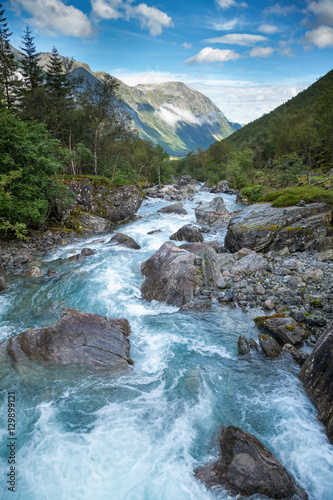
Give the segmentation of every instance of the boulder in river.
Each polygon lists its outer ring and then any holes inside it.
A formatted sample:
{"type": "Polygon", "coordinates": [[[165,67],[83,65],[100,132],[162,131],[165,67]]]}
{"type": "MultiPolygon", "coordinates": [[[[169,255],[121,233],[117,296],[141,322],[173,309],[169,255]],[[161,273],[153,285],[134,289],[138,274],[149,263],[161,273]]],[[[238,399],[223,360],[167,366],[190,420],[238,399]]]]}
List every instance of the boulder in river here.
{"type": "Polygon", "coordinates": [[[170,241],[163,244],[158,251],[153,254],[150,258],[141,265],[142,274],[146,277],[141,289],[143,298],[149,301],[153,300],[162,301],[180,307],[193,299],[195,290],[197,286],[201,286],[203,282],[201,273],[195,265],[195,255],[178,247],[170,241]]]}
{"type": "Polygon", "coordinates": [[[305,389],[311,400],[318,410],[318,418],[325,426],[328,438],[331,444],[333,444],[333,322],[321,336],[315,346],[312,353],[304,363],[300,372],[299,376],[303,383],[305,389]]]}
{"type": "Polygon", "coordinates": [[[265,334],[259,334],[258,337],[260,346],[263,352],[267,357],[274,358],[278,357],[281,353],[282,351],[282,347],[278,344],[274,338],[269,335],[265,334]]]}
{"type": "Polygon", "coordinates": [[[238,339],[238,354],[240,355],[244,355],[248,354],[252,350],[258,351],[259,347],[257,343],[252,338],[246,339],[246,337],[242,335],[240,335],[238,339]]]}
{"type": "Polygon", "coordinates": [[[248,496],[257,494],[276,499],[290,499],[297,494],[299,499],[306,500],[308,497],[305,491],[297,485],[286,469],[275,457],[256,437],[233,426],[223,426],[220,430],[220,437],[219,441],[220,455],[217,461],[199,468],[195,472],[195,476],[202,481],[209,487],[222,486],[234,495],[248,496]]]}
{"type": "Polygon", "coordinates": [[[62,365],[73,364],[95,368],[101,368],[109,370],[115,370],[122,369],[133,363],[129,356],[130,346],[128,338],[131,332],[128,320],[119,318],[115,319],[108,318],[95,314],[87,314],[74,309],[66,308],[61,317],[53,326],[28,330],[12,337],[0,344],[0,352],[7,351],[15,364],[26,360],[41,361],[62,365]]]}
{"type": "Polygon", "coordinates": [[[122,233],[117,233],[109,240],[108,244],[115,245],[119,245],[124,246],[128,248],[135,249],[141,249],[141,247],[134,239],[127,235],[122,233]]]}
{"type": "Polygon", "coordinates": [[[170,237],[170,240],[182,241],[193,242],[203,242],[203,237],[201,232],[199,228],[191,224],[187,224],[182,227],[177,231],[170,237]]]}
{"type": "Polygon", "coordinates": [[[6,288],[7,286],[7,281],[5,271],[1,263],[0,265],[0,292],[6,288]]]}
{"type": "Polygon", "coordinates": [[[285,344],[298,345],[308,338],[308,333],[304,329],[300,323],[285,313],[278,313],[268,316],[256,317],[254,320],[257,326],[274,337],[281,346],[285,344]]]}
{"type": "Polygon", "coordinates": [[[272,207],[270,203],[258,203],[250,206],[241,211],[231,219],[225,241],[226,247],[232,252],[236,252],[244,247],[257,251],[280,250],[288,246],[290,252],[301,251],[308,249],[321,248],[332,229],[331,222],[331,209],[326,203],[313,203],[302,206],[294,206],[283,208],[272,207]]]}
{"type": "Polygon", "coordinates": [[[229,213],[226,207],[222,198],[220,197],[215,197],[211,202],[205,203],[200,203],[195,210],[195,214],[196,218],[198,224],[212,226],[216,221],[221,222],[229,213]]]}
{"type": "Polygon", "coordinates": [[[166,206],[162,208],[157,211],[159,213],[175,214],[182,215],[187,215],[188,213],[184,208],[183,204],[180,202],[176,202],[178,203],[171,204],[166,206]]]}

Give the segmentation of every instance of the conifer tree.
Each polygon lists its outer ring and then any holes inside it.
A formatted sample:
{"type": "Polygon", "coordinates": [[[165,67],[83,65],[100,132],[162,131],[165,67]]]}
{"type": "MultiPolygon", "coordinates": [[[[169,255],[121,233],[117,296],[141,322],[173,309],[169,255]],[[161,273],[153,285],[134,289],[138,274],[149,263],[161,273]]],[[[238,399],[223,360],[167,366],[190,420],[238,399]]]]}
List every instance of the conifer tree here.
{"type": "Polygon", "coordinates": [[[38,63],[39,59],[34,42],[33,43],[34,38],[28,25],[27,25],[25,29],[24,35],[22,38],[23,47],[19,47],[25,53],[25,58],[23,58],[21,62],[22,66],[22,71],[24,82],[25,91],[31,91],[35,89],[43,84],[44,78],[43,72],[38,63]]]}
{"type": "Polygon", "coordinates": [[[16,90],[19,85],[19,81],[16,73],[18,69],[18,66],[11,51],[9,43],[11,34],[8,28],[7,18],[4,15],[4,9],[2,9],[2,4],[0,4],[0,96],[2,105],[7,108],[12,108],[16,98],[16,90]]]}

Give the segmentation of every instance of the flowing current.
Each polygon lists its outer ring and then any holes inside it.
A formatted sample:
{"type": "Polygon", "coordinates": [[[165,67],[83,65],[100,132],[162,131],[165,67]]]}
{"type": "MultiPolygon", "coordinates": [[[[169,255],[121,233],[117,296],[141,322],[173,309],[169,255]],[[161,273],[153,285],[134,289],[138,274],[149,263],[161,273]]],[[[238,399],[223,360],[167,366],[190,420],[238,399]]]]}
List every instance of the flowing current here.
{"type": "MultiPolygon", "coordinates": [[[[313,500],[333,500],[333,447],[329,444],[314,408],[305,394],[297,377],[299,367],[287,355],[273,361],[260,354],[239,358],[237,354],[237,341],[240,334],[257,339],[258,330],[251,319],[262,312],[254,309],[247,314],[228,306],[216,305],[208,313],[178,312],[177,308],[158,302],[149,303],[141,298],[140,287],[143,280],[139,265],[152,255],[182,225],[195,221],[194,209],[196,201],[210,201],[215,195],[200,191],[194,199],[183,203],[189,215],[158,214],[157,210],[169,202],[150,198],[144,202],[139,212],[141,218],[119,229],[134,238],[142,246],[141,251],[105,245],[112,235],[95,236],[57,250],[37,264],[44,270],[55,267],[61,275],[56,279],[14,277],[8,289],[0,295],[0,341],[29,328],[49,326],[59,318],[65,306],[110,317],[126,317],[131,325],[131,357],[136,364],[116,379],[106,372],[91,373],[74,367],[44,366],[32,363],[15,370],[6,362],[1,362],[0,498],[27,500],[201,500],[231,498],[224,490],[210,491],[193,476],[194,469],[218,457],[217,434],[220,425],[235,425],[255,435],[273,452],[313,500]],[[9,492],[7,482],[8,466],[7,391],[16,392],[16,493],[9,492]],[[62,259],[78,253],[84,247],[93,248],[96,254],[76,263],[62,259]],[[158,234],[146,235],[154,229],[162,229],[158,234]]],[[[237,209],[234,196],[222,195],[230,212],[237,209]]],[[[216,239],[216,235],[206,235],[206,239],[216,239]]],[[[224,235],[219,233],[218,238],[222,243],[224,235]]]]}

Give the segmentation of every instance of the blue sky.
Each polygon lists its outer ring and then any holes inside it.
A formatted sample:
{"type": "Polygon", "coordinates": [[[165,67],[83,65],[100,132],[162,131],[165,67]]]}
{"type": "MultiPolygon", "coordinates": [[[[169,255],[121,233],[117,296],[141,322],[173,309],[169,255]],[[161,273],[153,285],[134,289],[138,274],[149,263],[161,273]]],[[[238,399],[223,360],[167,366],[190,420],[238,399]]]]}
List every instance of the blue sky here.
{"type": "Polygon", "coordinates": [[[276,1],[232,0],[149,0],[145,2],[132,0],[9,0],[2,2],[12,35],[11,42],[16,47],[21,46],[21,37],[26,23],[32,30],[38,51],[51,51],[54,45],[61,54],[89,64],[93,71],[103,70],[119,78],[129,85],[170,81],[181,81],[202,92],[213,100],[229,120],[244,124],[271,110],[292,97],[332,69],[333,65],[333,0],[276,1]]]}

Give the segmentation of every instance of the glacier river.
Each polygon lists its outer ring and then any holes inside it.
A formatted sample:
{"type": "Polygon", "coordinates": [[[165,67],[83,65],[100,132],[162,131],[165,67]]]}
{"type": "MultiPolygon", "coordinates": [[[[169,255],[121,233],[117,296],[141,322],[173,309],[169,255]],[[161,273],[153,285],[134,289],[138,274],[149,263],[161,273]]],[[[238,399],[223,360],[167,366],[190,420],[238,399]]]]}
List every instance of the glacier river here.
{"type": "MultiPolygon", "coordinates": [[[[193,201],[184,201],[188,216],[157,214],[157,210],[169,202],[156,199],[145,200],[139,212],[142,218],[117,229],[131,236],[143,247],[140,251],[108,246],[98,240],[109,240],[111,235],[95,236],[61,248],[45,257],[39,264],[42,269],[57,268],[62,278],[50,279],[17,276],[0,296],[0,340],[30,328],[50,325],[58,319],[65,306],[110,317],[126,317],[132,326],[130,357],[136,362],[126,373],[113,379],[107,372],[90,373],[74,367],[42,366],[32,363],[15,371],[9,363],[1,362],[0,498],[24,500],[189,500],[230,499],[225,490],[209,491],[192,475],[195,468],[217,458],[218,452],[216,438],[219,425],[235,425],[255,435],[272,451],[309,495],[310,500],[333,500],[333,447],[329,444],[321,424],[317,421],[315,409],[306,396],[297,377],[299,367],[287,355],[273,361],[258,353],[244,358],[237,357],[237,341],[240,334],[257,339],[258,331],[252,320],[261,311],[253,310],[248,314],[219,304],[206,313],[180,313],[177,308],[161,303],[148,303],[141,298],[140,287],[142,280],[140,264],[148,258],[183,224],[195,221],[193,208],[198,200],[208,201],[216,195],[200,191],[193,201]],[[7,490],[8,462],[7,391],[16,392],[16,493],[7,490]],[[76,254],[84,247],[94,248],[96,254],[79,263],[65,262],[60,259],[76,254]],[[160,233],[146,235],[153,229],[162,229],[160,233]]],[[[238,208],[234,196],[222,195],[230,212],[238,208]]],[[[214,235],[205,235],[205,239],[215,239],[214,235]]]]}

